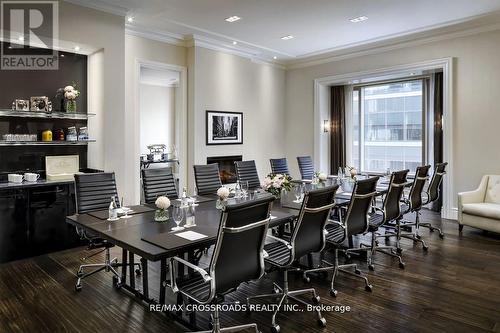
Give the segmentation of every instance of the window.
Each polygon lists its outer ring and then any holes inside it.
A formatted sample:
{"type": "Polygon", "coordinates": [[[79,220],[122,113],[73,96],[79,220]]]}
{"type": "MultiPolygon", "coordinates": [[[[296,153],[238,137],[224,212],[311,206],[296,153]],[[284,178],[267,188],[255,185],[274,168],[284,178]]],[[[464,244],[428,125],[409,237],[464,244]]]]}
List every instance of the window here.
{"type": "Polygon", "coordinates": [[[387,169],[394,170],[408,168],[413,173],[418,165],[422,165],[425,159],[424,149],[425,125],[424,119],[423,80],[408,81],[388,83],[358,87],[354,88],[352,98],[352,141],[351,160],[353,165],[363,172],[384,173],[387,169]]]}

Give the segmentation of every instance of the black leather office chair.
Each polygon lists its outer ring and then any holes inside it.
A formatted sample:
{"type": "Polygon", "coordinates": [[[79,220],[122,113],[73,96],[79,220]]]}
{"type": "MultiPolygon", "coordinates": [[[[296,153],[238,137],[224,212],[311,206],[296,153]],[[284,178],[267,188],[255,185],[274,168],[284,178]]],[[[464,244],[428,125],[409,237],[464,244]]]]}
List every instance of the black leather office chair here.
{"type": "Polygon", "coordinates": [[[194,172],[197,191],[198,195],[216,194],[217,191],[222,185],[219,172],[219,168],[217,162],[212,164],[204,165],[194,165],[194,172]]]}
{"type": "MultiPolygon", "coordinates": [[[[383,253],[396,258],[399,260],[399,267],[404,270],[405,264],[402,259],[401,255],[398,254],[400,247],[399,241],[400,237],[396,234],[397,241],[396,246],[380,246],[376,239],[382,237],[387,238],[395,234],[387,233],[381,235],[377,233],[380,227],[386,226],[392,222],[397,223],[401,215],[401,200],[403,196],[405,187],[411,183],[406,181],[409,170],[400,170],[392,173],[390,180],[388,189],[383,200],[382,208],[374,206],[373,208],[375,211],[370,215],[369,226],[369,232],[371,232],[371,242],[369,245],[361,244],[366,246],[367,254],[368,266],[370,270],[374,270],[373,255],[377,252],[383,253]]],[[[396,232],[400,229],[397,227],[396,232]]]]}
{"type": "MultiPolygon", "coordinates": [[[[247,305],[249,305],[251,300],[266,298],[279,298],[278,306],[272,316],[272,331],[276,333],[280,331],[280,327],[276,321],[276,317],[283,303],[291,299],[306,306],[309,304],[295,296],[312,293],[312,299],[314,303],[319,303],[320,299],[314,288],[299,290],[289,290],[288,279],[288,271],[297,271],[298,269],[292,266],[296,260],[315,252],[321,252],[325,246],[325,234],[324,230],[331,210],[335,205],[334,198],[339,185],[335,185],[312,191],[306,193],[289,241],[284,239],[268,235],[268,238],[273,241],[264,247],[269,256],[264,260],[272,266],[283,272],[283,286],[274,283],[275,293],[266,295],[252,296],[247,299],[247,305]]],[[[325,328],[326,321],[317,308],[318,323],[325,328]]]]}
{"type": "MultiPolygon", "coordinates": [[[[171,286],[174,293],[180,292],[183,296],[199,304],[219,304],[224,295],[235,290],[241,283],[259,279],[264,275],[265,268],[264,263],[264,245],[270,219],[270,208],[274,198],[270,196],[241,203],[228,205],[223,208],[216,243],[208,269],[206,270],[182,259],[177,257],[172,258],[170,262],[170,280],[173,281],[171,286]],[[195,276],[176,277],[176,266],[178,262],[194,270],[195,276]]],[[[226,328],[220,328],[219,309],[215,305],[212,319],[212,330],[203,332],[232,332],[253,329],[258,333],[259,331],[256,324],[250,324],[226,328]]]]}
{"type": "Polygon", "coordinates": [[[298,164],[302,179],[310,180],[313,178],[314,174],[314,167],[312,159],[310,156],[301,156],[297,157],[298,164]]]}
{"type": "MultiPolygon", "coordinates": [[[[442,184],[443,178],[446,173],[446,167],[448,163],[444,162],[445,163],[437,163],[434,168],[434,172],[430,182],[429,186],[425,192],[425,199],[423,203],[424,206],[437,201],[440,197],[440,185],[442,184]]],[[[440,233],[439,234],[440,238],[444,238],[444,234],[440,228],[434,226],[429,222],[420,222],[420,227],[428,228],[432,232],[436,230],[440,233]]]]}
{"type": "Polygon", "coordinates": [[[276,159],[270,159],[271,171],[274,174],[283,174],[288,175],[290,174],[286,158],[280,158],[276,159]]]}
{"type": "MultiPolygon", "coordinates": [[[[326,240],[329,245],[334,248],[335,263],[331,263],[325,260],[322,254],[321,266],[317,268],[304,271],[303,276],[306,282],[310,281],[308,274],[316,272],[333,271],[330,293],[333,297],[337,295],[337,291],[334,287],[334,285],[337,274],[341,272],[364,280],[365,284],[365,289],[372,292],[372,287],[367,278],[361,275],[361,271],[357,268],[357,264],[347,264],[339,265],[338,252],[340,248],[343,248],[343,244],[347,237],[364,234],[368,231],[369,226],[368,215],[372,205],[372,201],[376,193],[376,188],[378,177],[371,178],[357,181],[354,186],[350,202],[344,219],[334,220],[330,220],[325,228],[327,232],[326,240]],[[347,270],[349,268],[354,268],[354,272],[347,270]]],[[[347,253],[359,250],[354,248],[352,249],[344,249],[343,251],[347,253]]]]}
{"type": "Polygon", "coordinates": [[[422,243],[423,248],[426,252],[428,250],[428,246],[419,234],[420,222],[420,211],[423,205],[423,192],[428,176],[430,165],[423,166],[417,167],[414,180],[412,184],[408,198],[403,198],[402,215],[397,226],[399,235],[401,237],[410,239],[416,242],[422,243]],[[411,222],[403,219],[405,214],[415,213],[415,222],[411,222]],[[405,227],[413,227],[411,233],[400,231],[405,227]]]}
{"type": "Polygon", "coordinates": [[[145,169],[141,169],[142,177],[143,191],[144,197],[144,201],[149,204],[154,203],[159,196],[166,196],[170,199],[178,199],[178,193],[175,179],[172,172],[172,168],[166,167],[167,168],[145,169]]]}
{"type": "MultiPolygon", "coordinates": [[[[78,214],[88,213],[94,211],[107,210],[113,197],[118,206],[119,204],[114,173],[89,173],[87,174],[75,174],[76,210],[78,214]]],[[[77,228],[77,231],[80,236],[89,240],[89,244],[88,249],[104,248],[101,250],[81,260],[85,260],[102,252],[105,252],[105,262],[97,264],[85,264],[80,266],[77,272],[77,281],[75,285],[75,290],[79,292],[82,288],[81,280],[102,270],[114,273],[113,279],[116,287],[121,287],[121,279],[115,268],[123,266],[123,264],[117,262],[117,258],[110,259],[110,248],[114,245],[101,238],[97,237],[77,228]],[[84,268],[94,268],[96,269],[88,273],[84,273],[84,268]]],[[[138,275],[141,273],[141,265],[138,263],[133,264],[138,267],[136,271],[138,275]]]]}
{"type": "Polygon", "coordinates": [[[260,187],[260,182],[258,174],[254,160],[250,160],[246,161],[236,161],[235,164],[236,169],[237,177],[240,182],[248,181],[248,185],[249,189],[254,189],[260,187]]]}

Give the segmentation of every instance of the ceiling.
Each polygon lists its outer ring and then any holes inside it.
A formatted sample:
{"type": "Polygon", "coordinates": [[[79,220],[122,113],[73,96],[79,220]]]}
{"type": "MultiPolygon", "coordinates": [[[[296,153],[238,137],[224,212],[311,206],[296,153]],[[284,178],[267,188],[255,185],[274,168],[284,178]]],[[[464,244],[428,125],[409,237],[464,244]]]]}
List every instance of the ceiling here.
{"type": "Polygon", "coordinates": [[[405,0],[234,0],[102,0],[66,0],[82,5],[114,12],[133,17],[133,22],[126,24],[129,30],[181,39],[193,38],[208,43],[221,45],[236,52],[243,52],[261,59],[284,61],[309,57],[324,53],[347,49],[359,46],[432,30],[455,26],[471,20],[480,20],[481,16],[494,13],[500,10],[500,0],[405,0]],[[229,23],[223,19],[234,15],[241,17],[240,21],[229,23]],[[366,16],[368,20],[353,24],[349,19],[366,16]],[[280,40],[285,35],[292,35],[296,38],[288,40],[280,40]]]}

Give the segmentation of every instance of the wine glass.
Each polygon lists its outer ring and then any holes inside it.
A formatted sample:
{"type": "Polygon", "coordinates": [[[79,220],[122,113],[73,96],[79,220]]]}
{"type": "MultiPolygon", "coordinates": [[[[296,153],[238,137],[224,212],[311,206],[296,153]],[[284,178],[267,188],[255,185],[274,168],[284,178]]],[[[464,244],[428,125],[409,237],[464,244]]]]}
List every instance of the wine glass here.
{"type": "Polygon", "coordinates": [[[294,193],[296,198],[297,199],[293,201],[296,203],[300,203],[302,201],[303,193],[303,184],[297,184],[294,189],[294,193]]]}
{"type": "Polygon", "coordinates": [[[179,226],[182,221],[184,217],[184,209],[178,206],[174,206],[173,209],[173,218],[176,225],[177,226],[171,229],[172,231],[176,231],[183,230],[184,228],[179,226]]]}
{"type": "Polygon", "coordinates": [[[242,195],[243,198],[247,198],[248,196],[248,187],[249,189],[248,181],[241,181],[240,184],[242,195]]]}
{"type": "Polygon", "coordinates": [[[235,187],[235,198],[237,199],[241,197],[241,186],[240,181],[237,181],[235,187]]]}
{"type": "Polygon", "coordinates": [[[120,207],[122,213],[123,211],[124,215],[120,218],[126,219],[131,217],[133,217],[128,215],[129,212],[133,210],[132,209],[128,207],[124,206],[124,199],[122,196],[121,200],[121,204],[120,207]]]}

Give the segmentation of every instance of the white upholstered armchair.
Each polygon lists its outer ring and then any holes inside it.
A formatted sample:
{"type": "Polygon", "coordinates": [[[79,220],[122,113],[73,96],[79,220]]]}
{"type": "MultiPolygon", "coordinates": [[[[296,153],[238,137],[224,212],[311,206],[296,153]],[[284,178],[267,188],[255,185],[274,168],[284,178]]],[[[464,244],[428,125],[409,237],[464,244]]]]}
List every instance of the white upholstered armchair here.
{"type": "Polygon", "coordinates": [[[473,227],[489,231],[500,233],[500,175],[484,175],[479,186],[476,190],[467,192],[462,192],[458,194],[458,213],[459,229],[462,230],[464,224],[473,227]]]}

